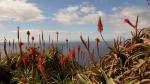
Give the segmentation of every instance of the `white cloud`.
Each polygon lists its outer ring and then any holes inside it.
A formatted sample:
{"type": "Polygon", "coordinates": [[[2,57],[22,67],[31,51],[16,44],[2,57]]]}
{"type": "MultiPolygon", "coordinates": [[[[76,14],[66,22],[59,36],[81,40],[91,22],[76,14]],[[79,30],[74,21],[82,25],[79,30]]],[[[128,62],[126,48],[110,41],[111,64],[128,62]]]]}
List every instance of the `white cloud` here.
{"type": "Polygon", "coordinates": [[[105,14],[101,11],[96,10],[96,8],[94,6],[87,3],[83,3],[79,5],[73,5],[66,7],[68,8],[61,9],[56,13],[55,13],[53,18],[51,19],[54,21],[59,22],[57,23],[68,24],[87,24],[96,23],[97,21],[97,17],[100,16],[104,16],[105,14]]]}
{"type": "Polygon", "coordinates": [[[9,21],[7,20],[16,21],[22,22],[27,21],[39,21],[45,18],[42,14],[42,12],[35,4],[27,2],[27,0],[0,0],[0,21],[9,21]]]}
{"type": "Polygon", "coordinates": [[[133,28],[129,25],[126,23],[124,23],[124,18],[129,18],[130,22],[131,21],[134,25],[136,21],[136,17],[139,16],[139,23],[138,27],[141,28],[145,28],[150,27],[150,23],[149,25],[150,19],[150,10],[148,8],[144,8],[136,6],[133,6],[129,7],[114,7],[112,10],[112,14],[106,16],[108,16],[108,19],[110,19],[109,24],[113,26],[114,27],[116,27],[112,30],[113,32],[113,34],[118,36],[119,35],[127,37],[130,35],[130,31],[133,31],[133,28]]]}
{"type": "Polygon", "coordinates": [[[109,16],[117,19],[113,20],[115,21],[111,21],[117,24],[121,23],[122,24],[123,23],[123,19],[125,18],[129,18],[129,21],[130,19],[132,23],[135,24],[136,18],[138,15],[139,17],[139,26],[142,27],[146,27],[150,26],[150,23],[149,25],[150,19],[149,20],[150,16],[150,10],[148,8],[144,8],[136,6],[132,6],[130,7],[118,8],[118,10],[112,12],[115,13],[109,16]]]}

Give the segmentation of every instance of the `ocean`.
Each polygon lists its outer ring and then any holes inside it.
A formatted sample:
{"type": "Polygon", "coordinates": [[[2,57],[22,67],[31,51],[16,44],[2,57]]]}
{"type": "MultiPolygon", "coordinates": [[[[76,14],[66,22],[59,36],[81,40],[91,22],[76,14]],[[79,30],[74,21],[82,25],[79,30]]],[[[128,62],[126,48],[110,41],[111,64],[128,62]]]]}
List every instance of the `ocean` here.
{"type": "MultiPolygon", "coordinates": [[[[96,48],[96,43],[94,42],[90,42],[90,47],[93,48],[94,48],[94,59],[95,61],[99,59],[99,57],[106,53],[107,52],[109,51],[108,47],[107,49],[104,42],[102,42],[104,41],[100,42],[99,47],[100,52],[100,56],[98,56],[98,54],[96,48]]],[[[70,48],[72,48],[77,45],[80,45],[81,49],[81,50],[87,52],[85,53],[87,62],[89,60],[89,56],[87,51],[81,42],[69,42],[68,44],[70,48]]],[[[65,56],[67,53],[67,48],[66,43],[57,43],[59,44],[54,43],[55,48],[57,46],[59,49],[59,51],[60,49],[65,56]]],[[[3,43],[0,43],[0,45],[1,57],[5,57],[4,51],[4,47],[3,43]]],[[[6,46],[8,54],[12,52],[13,50],[12,44],[10,45],[9,46],[8,42],[6,46]]],[[[53,47],[47,43],[45,43],[45,52],[48,52],[48,48],[52,47],[51,48],[53,47]]],[[[18,45],[16,42],[16,47],[14,47],[14,52],[19,52],[19,48],[17,47],[18,45]]],[[[26,47],[27,45],[27,43],[24,43],[23,47],[23,51],[26,47]]],[[[108,44],[112,45],[112,41],[108,41],[108,44]]],[[[35,42],[35,46],[38,47],[39,45],[40,44],[36,44],[35,42]]],[[[77,50],[76,53],[77,55],[77,50]]]]}

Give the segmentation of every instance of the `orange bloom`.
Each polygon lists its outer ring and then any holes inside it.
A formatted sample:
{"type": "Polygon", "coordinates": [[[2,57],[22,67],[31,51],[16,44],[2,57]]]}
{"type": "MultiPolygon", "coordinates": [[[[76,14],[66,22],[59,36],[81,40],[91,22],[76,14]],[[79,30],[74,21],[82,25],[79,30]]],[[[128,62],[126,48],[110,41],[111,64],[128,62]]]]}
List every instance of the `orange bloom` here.
{"type": "Polygon", "coordinates": [[[62,56],[61,55],[60,60],[61,65],[62,65],[66,62],[67,58],[66,56],[62,56]]]}
{"type": "Polygon", "coordinates": [[[40,54],[38,57],[38,61],[37,68],[41,73],[44,79],[46,80],[46,74],[44,72],[43,60],[43,56],[40,54]]]}
{"type": "Polygon", "coordinates": [[[38,57],[38,63],[44,64],[43,63],[43,57],[44,56],[40,55],[38,57]]]}
{"type": "Polygon", "coordinates": [[[103,27],[101,19],[101,17],[99,17],[98,24],[98,32],[102,32],[103,31],[103,27]]]}
{"type": "Polygon", "coordinates": [[[24,64],[25,68],[27,68],[27,65],[29,60],[28,56],[24,56],[26,55],[22,56],[21,55],[21,59],[24,64]]]}
{"type": "Polygon", "coordinates": [[[35,49],[33,48],[29,48],[28,50],[30,55],[34,55],[35,53],[35,49]]]}
{"type": "Polygon", "coordinates": [[[43,67],[43,57],[44,56],[40,55],[38,57],[38,62],[37,67],[39,71],[42,71],[43,67]]]}
{"type": "Polygon", "coordinates": [[[22,82],[22,84],[26,84],[27,83],[26,80],[25,76],[21,75],[19,78],[22,82]]]}
{"type": "Polygon", "coordinates": [[[32,56],[32,60],[36,59],[35,58],[35,48],[30,48],[28,49],[29,55],[30,56],[32,56]]]}
{"type": "Polygon", "coordinates": [[[75,50],[70,50],[69,55],[69,57],[73,64],[75,57],[75,50]]]}

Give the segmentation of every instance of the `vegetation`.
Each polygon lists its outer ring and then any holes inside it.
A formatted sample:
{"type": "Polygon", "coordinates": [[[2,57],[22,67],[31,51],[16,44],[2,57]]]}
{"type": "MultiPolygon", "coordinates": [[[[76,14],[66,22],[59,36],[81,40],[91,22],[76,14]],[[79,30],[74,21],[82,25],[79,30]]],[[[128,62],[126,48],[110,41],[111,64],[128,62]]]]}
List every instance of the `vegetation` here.
{"type": "MultiPolygon", "coordinates": [[[[112,46],[109,45],[101,33],[103,31],[103,27],[101,17],[98,22],[98,31],[104,42],[105,42],[106,46],[110,51],[103,55],[98,61],[94,61],[94,54],[95,50],[100,56],[100,51],[99,47],[100,39],[96,38],[96,50],[90,46],[90,40],[85,41],[81,34],[80,38],[81,41],[85,48],[86,49],[81,49],[79,44],[71,48],[69,45],[68,39],[66,39],[66,44],[67,54],[62,53],[62,50],[58,48],[57,44],[49,42],[49,47],[46,51],[44,38],[43,33],[39,36],[39,43],[37,46],[34,42],[34,37],[32,37],[32,41],[30,43],[30,31],[27,31],[27,45],[25,49],[22,47],[25,47],[21,40],[19,30],[19,26],[17,35],[18,43],[13,42],[13,43],[8,42],[9,49],[7,49],[7,42],[5,38],[4,43],[4,51],[6,56],[0,59],[0,82],[4,84],[10,84],[8,83],[14,84],[18,83],[27,84],[25,83],[32,84],[142,84],[150,84],[150,28],[138,29],[137,25],[138,23],[138,16],[134,26],[128,19],[123,20],[132,27],[133,27],[135,31],[131,32],[132,36],[128,39],[124,41],[121,38],[115,39],[112,46]],[[86,64],[86,55],[89,58],[90,64],[86,64]],[[15,52],[15,46],[18,46],[19,52],[15,52]],[[80,65],[78,62],[79,60],[83,62],[80,65]],[[8,53],[8,50],[12,52],[8,53]]],[[[57,34],[57,42],[58,40],[58,31],[57,34]]]]}

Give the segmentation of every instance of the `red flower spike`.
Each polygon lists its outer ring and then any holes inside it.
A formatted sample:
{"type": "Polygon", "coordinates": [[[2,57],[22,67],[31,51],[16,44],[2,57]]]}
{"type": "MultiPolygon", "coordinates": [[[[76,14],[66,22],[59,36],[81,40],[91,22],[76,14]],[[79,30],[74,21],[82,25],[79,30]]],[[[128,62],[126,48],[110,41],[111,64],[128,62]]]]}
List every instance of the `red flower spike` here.
{"type": "Polygon", "coordinates": [[[28,60],[29,62],[29,57],[24,55],[25,56],[21,56],[21,59],[24,64],[25,68],[27,68],[28,60]]]}
{"type": "Polygon", "coordinates": [[[95,39],[97,44],[101,41],[100,40],[98,37],[95,39]]]}
{"type": "Polygon", "coordinates": [[[133,27],[135,30],[135,27],[130,21],[128,18],[125,18],[124,21],[126,23],[133,27]]]}
{"type": "Polygon", "coordinates": [[[40,55],[38,57],[38,63],[44,64],[43,63],[43,57],[44,56],[40,55]]]}
{"type": "Polygon", "coordinates": [[[30,55],[34,55],[35,53],[35,49],[33,48],[29,48],[28,50],[30,55]]]}
{"type": "Polygon", "coordinates": [[[66,43],[68,43],[68,39],[66,39],[66,43]]]}
{"type": "Polygon", "coordinates": [[[124,21],[126,23],[130,23],[129,19],[127,18],[125,18],[124,21]]]}
{"type": "Polygon", "coordinates": [[[102,32],[103,31],[103,27],[101,19],[101,17],[99,17],[98,24],[98,32],[102,32]]]}
{"type": "Polygon", "coordinates": [[[75,57],[75,50],[70,50],[69,55],[69,57],[73,64],[75,57]]]}
{"type": "Polygon", "coordinates": [[[99,47],[100,39],[98,37],[94,40],[96,40],[96,49],[97,47],[98,56],[100,56],[99,47]]]}
{"type": "Polygon", "coordinates": [[[28,37],[30,35],[30,31],[28,29],[27,33],[28,37]]]}
{"type": "Polygon", "coordinates": [[[26,84],[26,82],[27,84],[26,79],[24,75],[22,75],[18,78],[21,80],[22,84],[26,84]]]}
{"type": "Polygon", "coordinates": [[[80,52],[80,48],[81,50],[80,45],[77,45],[76,47],[78,51],[79,52],[80,52]]]}
{"type": "Polygon", "coordinates": [[[61,56],[60,58],[60,62],[63,67],[64,62],[65,63],[67,59],[67,57],[66,56],[61,56]]]}
{"type": "Polygon", "coordinates": [[[34,41],[34,37],[32,35],[32,41],[34,41]]]}
{"type": "Polygon", "coordinates": [[[33,56],[32,57],[33,60],[35,56],[35,49],[33,48],[29,48],[28,51],[29,51],[29,55],[33,56]]]}
{"type": "Polygon", "coordinates": [[[43,56],[40,54],[38,57],[38,61],[37,68],[41,73],[44,79],[46,80],[46,74],[44,73],[43,60],[43,56]]]}
{"type": "Polygon", "coordinates": [[[19,48],[21,49],[23,45],[23,43],[20,39],[19,44],[19,48]]]}

